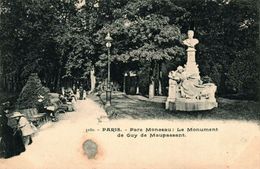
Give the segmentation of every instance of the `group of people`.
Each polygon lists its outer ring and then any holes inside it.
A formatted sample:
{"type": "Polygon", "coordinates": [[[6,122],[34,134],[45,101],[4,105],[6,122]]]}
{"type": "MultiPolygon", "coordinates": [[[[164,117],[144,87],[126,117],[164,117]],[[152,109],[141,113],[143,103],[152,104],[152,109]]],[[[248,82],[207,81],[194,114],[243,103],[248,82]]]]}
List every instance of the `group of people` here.
{"type": "Polygon", "coordinates": [[[8,119],[7,115],[9,114],[9,109],[3,106],[1,111],[0,118],[0,157],[3,158],[9,158],[18,155],[26,150],[26,146],[30,145],[32,142],[32,135],[36,132],[36,128],[31,124],[23,114],[19,112],[14,112],[8,119]],[[14,123],[12,127],[8,125],[8,120],[12,120],[14,123]]]}
{"type": "MultiPolygon", "coordinates": [[[[9,113],[10,107],[9,103],[5,103],[0,106],[0,158],[9,158],[18,155],[26,150],[26,146],[32,144],[32,137],[37,130],[33,123],[28,120],[25,115],[17,111],[9,113]]],[[[73,108],[74,103],[79,99],[81,100],[86,99],[86,92],[81,86],[77,91],[75,95],[72,90],[67,90],[58,98],[63,102],[67,103],[71,102],[73,108]]],[[[51,106],[45,107],[43,102],[45,99],[43,96],[39,95],[38,98],[37,110],[41,113],[48,111],[48,107],[53,107],[51,106]]],[[[55,112],[54,110],[50,114],[55,120],[55,112]]]]}
{"type": "Polygon", "coordinates": [[[82,86],[77,90],[76,95],[77,95],[77,99],[81,100],[85,100],[87,96],[86,90],[84,90],[82,86]]]}
{"type": "Polygon", "coordinates": [[[80,88],[74,90],[71,88],[67,88],[66,91],[63,87],[62,90],[62,95],[66,98],[67,98],[68,101],[72,101],[73,98],[75,101],[78,100],[85,100],[87,96],[87,93],[85,89],[84,90],[82,86],[78,87],[80,88]]]}

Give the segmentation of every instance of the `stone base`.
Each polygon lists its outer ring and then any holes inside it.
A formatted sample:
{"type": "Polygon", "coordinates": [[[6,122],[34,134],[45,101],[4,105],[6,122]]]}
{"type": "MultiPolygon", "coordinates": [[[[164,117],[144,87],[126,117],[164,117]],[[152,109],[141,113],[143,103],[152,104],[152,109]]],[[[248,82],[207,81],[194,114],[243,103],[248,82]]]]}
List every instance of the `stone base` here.
{"type": "Polygon", "coordinates": [[[210,110],[218,106],[218,103],[214,100],[196,100],[192,99],[178,98],[175,103],[176,107],[176,110],[181,111],[195,111],[210,110]]]}
{"type": "Polygon", "coordinates": [[[168,97],[165,104],[165,109],[170,109],[170,103],[174,103],[175,101],[175,99],[174,98],[170,98],[168,97]]]}
{"type": "Polygon", "coordinates": [[[171,112],[172,111],[176,110],[176,106],[175,102],[168,102],[168,108],[171,112]]]}

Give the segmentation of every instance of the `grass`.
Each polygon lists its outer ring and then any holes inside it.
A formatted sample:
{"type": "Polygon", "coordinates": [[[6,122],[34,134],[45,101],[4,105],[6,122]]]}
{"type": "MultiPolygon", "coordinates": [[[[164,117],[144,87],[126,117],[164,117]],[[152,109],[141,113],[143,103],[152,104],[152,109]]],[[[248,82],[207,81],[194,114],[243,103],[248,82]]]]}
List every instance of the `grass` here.
{"type": "MultiPolygon", "coordinates": [[[[230,120],[260,121],[260,110],[259,103],[253,101],[239,100],[233,100],[221,98],[217,99],[218,103],[218,107],[208,111],[186,112],[172,111],[166,110],[164,102],[154,102],[148,99],[141,96],[137,97],[129,96],[122,93],[112,93],[112,106],[106,107],[104,106],[107,113],[110,119],[122,119],[126,118],[131,119],[207,119],[230,120]]],[[[102,105],[104,105],[105,97],[105,93],[100,96],[91,95],[90,98],[102,105]]]]}

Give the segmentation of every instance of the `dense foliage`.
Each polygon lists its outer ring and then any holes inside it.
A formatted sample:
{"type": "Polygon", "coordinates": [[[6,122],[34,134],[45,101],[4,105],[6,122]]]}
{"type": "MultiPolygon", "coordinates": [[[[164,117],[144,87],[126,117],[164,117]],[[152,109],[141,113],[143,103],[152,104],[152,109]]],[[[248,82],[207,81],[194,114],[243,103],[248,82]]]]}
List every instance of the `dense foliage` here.
{"type": "Polygon", "coordinates": [[[109,30],[113,39],[111,50],[112,58],[112,80],[122,86],[125,72],[134,71],[139,77],[138,84],[142,94],[148,94],[148,87],[153,83],[157,94],[166,94],[167,78],[169,71],[175,69],[178,65],[182,65],[186,62],[185,48],[182,43],[188,29],[195,29],[195,37],[200,40],[196,57],[202,76],[209,76],[218,87],[218,94],[240,94],[248,98],[256,98],[256,93],[258,86],[256,82],[259,78],[256,61],[258,52],[259,20],[257,13],[257,0],[163,0],[159,1],[155,0],[89,0],[80,5],[74,0],[63,1],[59,0],[2,0],[0,3],[1,7],[0,20],[0,58],[3,69],[3,74],[16,85],[16,89],[21,90],[31,72],[37,72],[42,82],[52,90],[59,90],[62,84],[69,81],[70,85],[89,82],[89,71],[94,69],[99,80],[105,80],[107,72],[107,51],[104,38],[109,30]]]}
{"type": "Polygon", "coordinates": [[[37,1],[33,0],[3,0],[1,3],[2,9],[0,17],[1,17],[1,24],[0,29],[1,33],[0,38],[0,44],[2,62],[4,66],[4,73],[7,74],[13,72],[17,82],[21,82],[19,88],[21,88],[25,83],[30,73],[34,72],[38,73],[43,82],[49,86],[52,90],[59,86],[63,66],[66,61],[66,57],[62,52],[60,46],[59,37],[67,31],[66,23],[68,19],[68,15],[74,11],[75,11],[74,6],[59,0],[41,0],[37,1]]]}

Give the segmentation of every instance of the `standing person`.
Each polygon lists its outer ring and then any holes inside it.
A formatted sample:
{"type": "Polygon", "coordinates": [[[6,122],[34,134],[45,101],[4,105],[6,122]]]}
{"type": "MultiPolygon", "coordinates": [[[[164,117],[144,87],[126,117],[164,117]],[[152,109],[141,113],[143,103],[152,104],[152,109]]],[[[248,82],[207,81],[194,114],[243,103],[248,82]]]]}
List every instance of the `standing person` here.
{"type": "Polygon", "coordinates": [[[79,89],[77,89],[76,94],[76,99],[79,100],[80,98],[80,93],[79,89]]]}
{"type": "Polygon", "coordinates": [[[82,86],[81,85],[79,89],[80,95],[80,100],[83,100],[83,91],[84,93],[83,89],[84,90],[82,86]]]}
{"type": "Polygon", "coordinates": [[[1,110],[0,119],[0,158],[8,158],[12,156],[13,148],[12,146],[13,134],[12,128],[7,125],[8,121],[8,119],[5,114],[5,112],[1,113],[3,112],[1,110]]]}
{"type": "Polygon", "coordinates": [[[87,94],[86,90],[83,90],[83,100],[86,100],[87,94]]]}
{"type": "Polygon", "coordinates": [[[39,113],[44,113],[44,105],[43,100],[44,102],[44,97],[40,95],[39,94],[38,98],[37,102],[38,100],[37,105],[37,109],[39,113]]]}
{"type": "Polygon", "coordinates": [[[17,126],[16,131],[17,131],[21,130],[24,144],[26,146],[32,143],[32,139],[31,136],[34,132],[33,128],[31,127],[30,122],[25,118],[27,117],[23,117],[25,116],[19,112],[14,112],[12,116],[11,117],[11,118],[15,118],[17,121],[17,126]]]}

